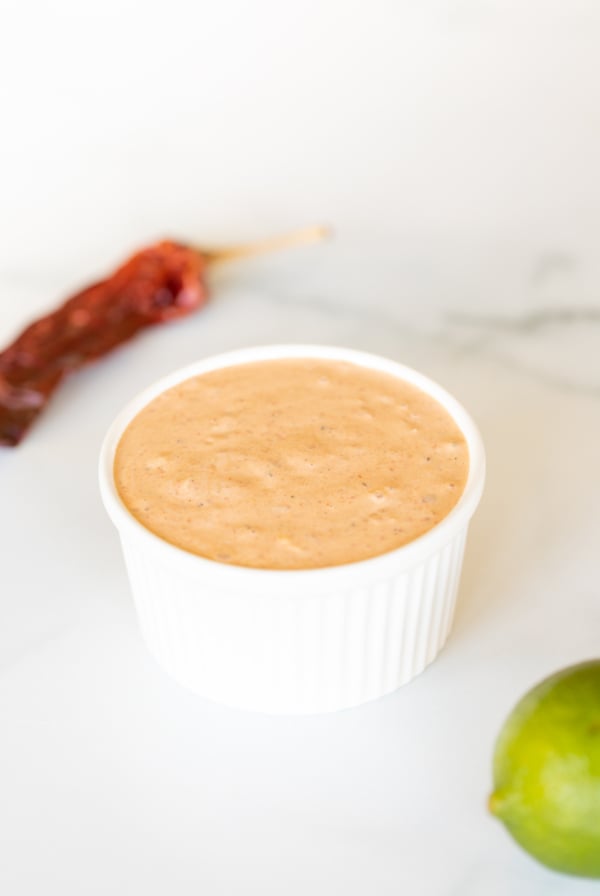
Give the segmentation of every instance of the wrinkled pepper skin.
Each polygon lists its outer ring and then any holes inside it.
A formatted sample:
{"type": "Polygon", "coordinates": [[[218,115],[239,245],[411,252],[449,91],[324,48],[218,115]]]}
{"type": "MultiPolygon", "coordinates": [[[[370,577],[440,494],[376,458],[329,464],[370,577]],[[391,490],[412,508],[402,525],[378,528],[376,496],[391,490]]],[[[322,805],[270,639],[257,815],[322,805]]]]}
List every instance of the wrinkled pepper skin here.
{"type": "Polygon", "coordinates": [[[135,254],[109,277],[88,287],[67,300],[60,308],[32,323],[0,355],[0,446],[16,446],[22,440],[57,388],[67,375],[124,343],[144,328],[186,315],[203,306],[209,297],[205,278],[207,261],[201,251],[170,241],[162,241],[135,254]]]}

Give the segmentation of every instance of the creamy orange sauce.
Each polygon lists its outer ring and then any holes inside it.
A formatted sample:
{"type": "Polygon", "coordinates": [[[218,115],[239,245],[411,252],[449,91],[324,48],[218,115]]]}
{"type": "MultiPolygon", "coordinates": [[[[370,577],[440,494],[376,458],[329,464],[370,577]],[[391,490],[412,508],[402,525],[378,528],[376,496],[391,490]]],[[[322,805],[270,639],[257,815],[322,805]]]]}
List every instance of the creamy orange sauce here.
{"type": "Polygon", "coordinates": [[[465,438],[452,418],[439,403],[415,387],[392,376],[345,362],[311,359],[262,361],[225,368],[186,380],[155,398],[128,425],[117,447],[114,470],[117,489],[128,510],[149,530],[182,549],[220,562],[255,568],[301,569],[343,564],[379,555],[412,541],[442,520],[458,501],[467,480],[469,460],[465,438]]]}

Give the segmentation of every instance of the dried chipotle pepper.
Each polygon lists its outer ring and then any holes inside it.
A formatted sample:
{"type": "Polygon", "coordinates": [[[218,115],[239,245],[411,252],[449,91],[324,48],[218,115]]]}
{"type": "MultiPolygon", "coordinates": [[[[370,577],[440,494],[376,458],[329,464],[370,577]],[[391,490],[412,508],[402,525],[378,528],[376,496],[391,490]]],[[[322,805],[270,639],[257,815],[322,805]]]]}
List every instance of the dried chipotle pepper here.
{"type": "Polygon", "coordinates": [[[285,237],[246,246],[214,251],[204,251],[171,241],[162,241],[135,254],[109,277],[88,287],[67,300],[60,308],[29,325],[0,355],[0,445],[15,446],[21,441],[58,386],[68,374],[107,353],[146,327],[183,316],[203,306],[209,297],[205,274],[211,264],[318,239],[325,235],[322,228],[312,228],[285,237]]]}

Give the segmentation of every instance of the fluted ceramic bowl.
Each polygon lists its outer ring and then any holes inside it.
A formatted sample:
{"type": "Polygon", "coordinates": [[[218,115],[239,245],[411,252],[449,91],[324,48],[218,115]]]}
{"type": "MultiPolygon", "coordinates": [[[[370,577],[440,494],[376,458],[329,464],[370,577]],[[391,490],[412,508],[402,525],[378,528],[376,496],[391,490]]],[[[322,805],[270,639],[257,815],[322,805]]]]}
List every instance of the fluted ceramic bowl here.
{"type": "Polygon", "coordinates": [[[388,694],[418,675],[438,654],[450,633],[469,522],[480,500],[485,476],[484,449],[477,428],[464,408],[439,385],[412,369],[382,357],[336,347],[294,345],[247,348],[203,360],[168,375],[139,395],[119,414],[106,435],[100,458],[100,485],[104,504],[119,533],[142,633],[152,654],[174,679],[200,695],[236,707],[273,713],[318,713],[352,707],[388,694]],[[182,550],[152,533],[133,517],[119,497],[113,475],[115,452],[123,431],[140,410],[162,392],[191,377],[228,366],[284,358],[314,358],[343,361],[390,374],[414,385],[438,401],[451,415],[467,439],[470,466],[465,489],[455,507],[435,527],[408,544],[374,558],[334,567],[304,570],[276,570],[245,568],[216,562],[182,550]]]}

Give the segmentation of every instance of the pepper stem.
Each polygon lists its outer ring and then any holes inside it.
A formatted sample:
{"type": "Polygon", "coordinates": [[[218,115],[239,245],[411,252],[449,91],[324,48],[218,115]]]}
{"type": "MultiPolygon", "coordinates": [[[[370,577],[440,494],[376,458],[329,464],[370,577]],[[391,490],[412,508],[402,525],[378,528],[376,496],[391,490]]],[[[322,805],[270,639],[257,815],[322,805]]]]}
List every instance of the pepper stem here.
{"type": "Polygon", "coordinates": [[[251,243],[216,249],[200,250],[209,264],[217,264],[268,253],[293,247],[320,241],[328,237],[331,232],[329,228],[322,226],[313,226],[275,237],[251,243]]]}

